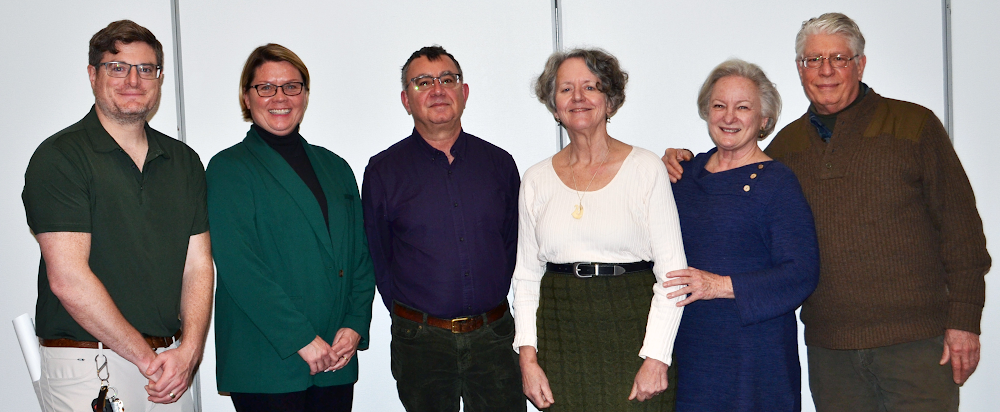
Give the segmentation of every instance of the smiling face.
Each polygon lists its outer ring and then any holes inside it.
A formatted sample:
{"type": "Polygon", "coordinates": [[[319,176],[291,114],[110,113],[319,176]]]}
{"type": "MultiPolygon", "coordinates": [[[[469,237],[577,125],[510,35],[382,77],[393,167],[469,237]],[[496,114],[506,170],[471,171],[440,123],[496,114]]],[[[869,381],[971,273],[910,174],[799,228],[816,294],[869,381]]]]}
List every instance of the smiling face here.
{"type": "MultiPolygon", "coordinates": [[[[159,100],[163,78],[162,74],[158,79],[148,80],[139,78],[137,68],[133,66],[125,78],[115,78],[108,76],[106,66],[87,66],[97,109],[104,116],[120,124],[127,125],[144,122],[146,118],[155,108],[159,100]]],[[[122,62],[130,64],[157,64],[155,51],[146,43],[137,41],[129,44],[117,43],[118,54],[104,53],[101,62],[122,62]]]]}
{"type": "Polygon", "coordinates": [[[591,72],[582,58],[571,58],[564,61],[557,70],[555,98],[556,108],[556,116],[567,130],[572,131],[590,129],[597,127],[606,123],[608,108],[605,94],[599,90],[599,78],[591,72]]]}
{"type": "Polygon", "coordinates": [[[720,151],[729,151],[734,152],[744,150],[751,145],[755,145],[761,129],[766,125],[768,119],[761,116],[761,102],[757,86],[751,80],[738,76],[727,76],[718,80],[713,88],[709,101],[709,106],[707,124],[711,138],[720,151]]]}
{"type": "MultiPolygon", "coordinates": [[[[272,97],[260,97],[253,87],[243,93],[244,102],[249,109],[254,123],[271,133],[280,136],[291,134],[301,122],[308,103],[309,90],[303,90],[300,94],[293,96],[287,96],[281,88],[272,97]]],[[[267,83],[277,86],[281,86],[291,82],[303,82],[301,73],[290,63],[285,61],[275,62],[268,61],[264,63],[255,70],[255,74],[251,86],[267,83]]]]}
{"type": "MultiPolygon", "coordinates": [[[[434,81],[431,87],[418,90],[410,82],[401,94],[402,103],[408,114],[412,115],[416,127],[421,134],[427,135],[430,130],[453,127],[460,124],[461,118],[469,92],[468,85],[463,83],[457,88],[450,88],[442,86],[439,82],[434,81]]],[[[431,61],[425,55],[411,61],[406,74],[407,79],[425,75],[436,77],[446,74],[459,74],[459,70],[451,59],[445,55],[431,61]]]]}
{"type": "MultiPolygon", "coordinates": [[[[861,56],[849,62],[846,68],[833,68],[828,60],[824,59],[821,66],[816,69],[806,68],[797,62],[800,79],[806,95],[813,104],[819,114],[824,115],[837,113],[845,108],[853,102],[859,93],[859,84],[861,80],[866,62],[866,56],[861,56]]],[[[841,35],[821,34],[814,34],[807,37],[803,50],[803,57],[814,57],[819,56],[828,57],[836,55],[853,56],[847,38],[841,35]]]]}

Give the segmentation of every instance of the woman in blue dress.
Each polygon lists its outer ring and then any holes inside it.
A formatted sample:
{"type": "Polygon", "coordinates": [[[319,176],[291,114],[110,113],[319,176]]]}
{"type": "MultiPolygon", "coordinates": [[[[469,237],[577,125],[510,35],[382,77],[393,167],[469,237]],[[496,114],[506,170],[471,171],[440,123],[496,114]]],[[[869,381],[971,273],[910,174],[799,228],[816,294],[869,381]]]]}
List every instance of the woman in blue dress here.
{"type": "Polygon", "coordinates": [[[686,305],[675,345],[678,379],[676,411],[797,411],[801,409],[800,377],[795,310],[813,291],[818,281],[819,256],[812,214],[793,172],[760,149],[757,142],[773,131],[780,108],[779,93],[758,66],[739,60],[728,60],[715,68],[703,85],[698,98],[699,114],[706,122],[715,148],[682,164],[684,177],[673,185],[689,268],[668,273],[664,287],[686,285],[667,297],[689,295],[677,305],[686,305]]]}

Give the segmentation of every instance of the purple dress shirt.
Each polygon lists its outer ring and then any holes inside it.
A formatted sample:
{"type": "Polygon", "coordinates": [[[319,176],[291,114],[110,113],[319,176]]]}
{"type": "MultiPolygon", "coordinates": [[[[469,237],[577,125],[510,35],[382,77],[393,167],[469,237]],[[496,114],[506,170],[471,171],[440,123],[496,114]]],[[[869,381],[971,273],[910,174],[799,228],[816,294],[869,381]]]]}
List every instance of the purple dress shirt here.
{"type": "Polygon", "coordinates": [[[362,192],[365,228],[375,269],[378,290],[387,308],[395,301],[441,318],[451,318],[484,313],[505,301],[509,290],[516,257],[518,192],[520,182],[518,170],[512,157],[506,151],[463,131],[450,150],[454,160],[450,165],[444,152],[431,147],[415,129],[411,135],[370,159],[365,171],[362,192]]]}

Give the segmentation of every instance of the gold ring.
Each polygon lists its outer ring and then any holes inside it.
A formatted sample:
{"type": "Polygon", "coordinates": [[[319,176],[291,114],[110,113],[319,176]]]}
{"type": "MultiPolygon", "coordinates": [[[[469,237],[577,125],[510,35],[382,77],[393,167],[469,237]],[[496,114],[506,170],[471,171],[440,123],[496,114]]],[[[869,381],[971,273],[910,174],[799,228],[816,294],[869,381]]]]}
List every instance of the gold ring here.
{"type": "Polygon", "coordinates": [[[172,392],[170,394],[169,392],[169,396],[172,400],[173,399],[177,396],[172,392]]]}

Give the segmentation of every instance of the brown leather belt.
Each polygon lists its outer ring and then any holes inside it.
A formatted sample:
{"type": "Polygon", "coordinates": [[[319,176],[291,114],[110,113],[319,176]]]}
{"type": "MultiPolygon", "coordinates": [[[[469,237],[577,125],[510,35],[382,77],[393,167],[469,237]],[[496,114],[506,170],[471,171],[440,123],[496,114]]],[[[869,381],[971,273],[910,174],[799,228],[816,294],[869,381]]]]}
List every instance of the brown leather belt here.
{"type": "MultiPolygon", "coordinates": [[[[62,347],[77,348],[98,349],[98,342],[92,341],[81,341],[64,338],[58,339],[45,339],[39,338],[40,345],[46,347],[62,347]]],[[[183,331],[179,330],[173,337],[155,337],[143,336],[144,340],[149,344],[152,349],[166,348],[173,344],[175,341],[180,339],[183,331]]]]}
{"type": "Polygon", "coordinates": [[[393,304],[393,313],[402,318],[419,323],[425,323],[428,325],[444,329],[449,330],[453,333],[465,333],[474,331],[487,324],[497,321],[507,312],[508,306],[506,301],[495,308],[481,315],[451,319],[444,319],[438,318],[428,315],[423,312],[405,307],[398,304],[393,304]],[[426,315],[426,322],[424,319],[426,315]]]}

